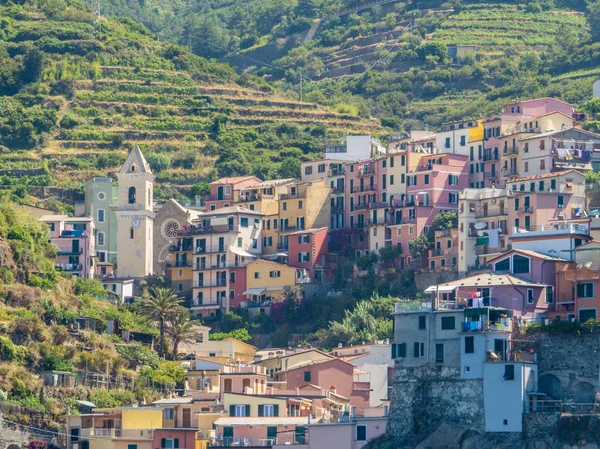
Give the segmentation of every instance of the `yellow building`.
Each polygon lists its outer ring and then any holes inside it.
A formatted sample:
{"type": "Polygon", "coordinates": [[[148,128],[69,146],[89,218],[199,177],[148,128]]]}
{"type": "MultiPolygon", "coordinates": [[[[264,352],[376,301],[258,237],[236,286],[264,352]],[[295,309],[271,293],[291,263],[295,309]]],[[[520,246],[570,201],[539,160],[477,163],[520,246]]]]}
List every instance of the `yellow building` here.
{"type": "Polygon", "coordinates": [[[286,407],[286,399],[279,398],[260,395],[260,396],[248,394],[225,393],[223,403],[225,412],[229,412],[229,416],[261,417],[268,416],[287,416],[286,407]]]}
{"type": "Polygon", "coordinates": [[[259,304],[276,299],[282,296],[286,290],[295,285],[299,270],[288,265],[261,259],[257,259],[247,264],[246,269],[246,289],[245,293],[248,303],[259,304]]]}
{"type": "Polygon", "coordinates": [[[94,409],[94,413],[90,414],[68,416],[67,422],[69,439],[67,449],[127,449],[135,445],[137,449],[153,449],[153,430],[163,428],[163,408],[131,408],[118,408],[94,409]]]}
{"type": "Polygon", "coordinates": [[[330,203],[331,187],[324,178],[316,181],[308,182],[298,182],[286,185],[287,192],[280,195],[279,200],[279,221],[278,225],[280,234],[278,245],[278,250],[287,250],[288,246],[288,234],[296,231],[330,226],[331,212],[330,203]]]}

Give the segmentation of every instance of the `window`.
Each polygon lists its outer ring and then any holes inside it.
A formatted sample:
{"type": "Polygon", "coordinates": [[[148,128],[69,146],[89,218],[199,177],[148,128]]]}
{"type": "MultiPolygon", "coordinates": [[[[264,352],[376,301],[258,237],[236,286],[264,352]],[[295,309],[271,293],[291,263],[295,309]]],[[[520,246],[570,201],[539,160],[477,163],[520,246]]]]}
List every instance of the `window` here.
{"type": "Polygon", "coordinates": [[[245,417],[250,416],[250,405],[248,404],[242,405],[230,405],[230,416],[237,417],[245,417]]]}
{"type": "Polygon", "coordinates": [[[524,162],[524,171],[527,172],[529,171],[529,164],[528,162],[524,162]]]}
{"type": "Polygon", "coordinates": [[[513,257],[513,274],[530,273],[530,259],[526,257],[515,254],[513,257]]]}
{"type": "Polygon", "coordinates": [[[494,271],[499,272],[506,271],[510,271],[510,258],[506,258],[506,259],[500,261],[494,264],[494,271]]]}
{"type": "Polygon", "coordinates": [[[449,175],[448,182],[449,180],[449,185],[458,185],[458,176],[456,175],[449,175]]]}
{"type": "Polygon", "coordinates": [[[429,176],[430,175],[426,174],[424,176],[424,185],[428,185],[429,183],[429,176]]]}
{"type": "Polygon", "coordinates": [[[532,289],[527,289],[527,303],[529,304],[533,304],[534,302],[534,290],[532,289]]]}
{"type": "Polygon", "coordinates": [[[236,281],[236,273],[233,271],[231,271],[230,274],[230,283],[235,283],[236,281]]]}
{"type": "Polygon", "coordinates": [[[282,205],[282,210],[285,211],[287,210],[287,202],[283,202],[282,205]]]}
{"type": "Polygon", "coordinates": [[[510,365],[506,364],[505,367],[504,379],[507,380],[513,380],[515,379],[514,374],[514,365],[510,365]]]}
{"type": "Polygon", "coordinates": [[[298,202],[298,209],[303,209],[303,202],[304,201],[300,200],[298,202]]]}
{"type": "Polygon", "coordinates": [[[356,428],[356,441],[367,441],[367,426],[365,425],[357,425],[356,428]]]}
{"type": "Polygon", "coordinates": [[[311,175],[312,173],[312,166],[306,166],[304,171],[305,173],[305,175],[311,175]]]}
{"type": "Polygon", "coordinates": [[[391,157],[390,160],[390,167],[394,167],[394,157],[391,157]]]}
{"type": "Polygon", "coordinates": [[[594,321],[596,318],[596,309],[580,309],[579,312],[579,321],[580,323],[584,323],[588,321],[593,319],[594,321]]]}
{"type": "Polygon", "coordinates": [[[310,236],[308,235],[302,235],[298,236],[298,243],[301,244],[306,243],[310,243],[310,236]]]}
{"type": "Polygon", "coordinates": [[[304,371],[304,381],[306,382],[310,382],[311,380],[311,372],[309,371],[304,371]]]}
{"type": "Polygon", "coordinates": [[[98,222],[100,223],[104,223],[105,219],[105,210],[103,209],[98,209],[98,222]]]}
{"type": "Polygon", "coordinates": [[[422,342],[415,342],[413,346],[413,354],[415,358],[417,358],[424,357],[424,350],[425,344],[422,342]]]}
{"type": "Polygon", "coordinates": [[[105,236],[104,232],[98,232],[97,237],[97,245],[100,246],[104,246],[105,242],[105,236]]]}
{"type": "Polygon", "coordinates": [[[470,354],[474,353],[474,337],[472,336],[469,336],[465,337],[465,350],[464,348],[465,354],[470,354]]]}
{"type": "Polygon", "coordinates": [[[128,191],[128,203],[131,204],[135,204],[136,202],[136,188],[134,187],[130,187],[128,191]]]}
{"type": "Polygon", "coordinates": [[[130,239],[134,239],[134,228],[132,228],[134,227],[130,228],[130,239]]]}
{"type": "MultiPolygon", "coordinates": [[[[136,444],[128,444],[127,447],[127,449],[137,449],[138,447],[138,445],[136,444]]],[[[178,443],[178,438],[177,441],[178,443]]]]}
{"type": "Polygon", "coordinates": [[[545,160],[543,159],[541,160],[540,161],[540,169],[543,170],[545,169],[545,160]]]}
{"type": "Polygon", "coordinates": [[[449,193],[449,203],[452,204],[458,204],[458,193],[451,193],[453,192],[449,193]]]}
{"type": "Polygon", "coordinates": [[[557,208],[561,209],[564,208],[564,196],[560,195],[558,195],[557,198],[557,208]]]}
{"type": "Polygon", "coordinates": [[[400,344],[392,344],[392,358],[406,358],[406,343],[402,343],[400,344]]]}
{"type": "Polygon", "coordinates": [[[455,329],[455,317],[442,317],[441,320],[441,329],[444,330],[451,330],[455,329]]]}
{"type": "Polygon", "coordinates": [[[243,217],[241,218],[240,219],[240,226],[243,227],[247,228],[248,226],[248,218],[243,217]]]}
{"type": "Polygon", "coordinates": [[[544,191],[544,181],[540,181],[539,184],[539,191],[544,191]]]}
{"type": "Polygon", "coordinates": [[[545,290],[546,290],[546,303],[552,303],[554,302],[554,298],[553,294],[554,294],[553,290],[553,286],[547,286],[545,290]]]}
{"type": "Polygon", "coordinates": [[[265,247],[269,247],[273,246],[273,239],[270,235],[270,237],[264,237],[263,240],[263,246],[265,247]]]}
{"type": "Polygon", "coordinates": [[[80,429],[78,428],[71,428],[70,431],[71,442],[77,442],[79,441],[80,429]]]}
{"type": "Polygon", "coordinates": [[[446,137],[445,142],[444,148],[450,148],[450,137],[446,137]]]}
{"type": "Polygon", "coordinates": [[[232,379],[224,379],[224,392],[232,392],[232,379]]]}
{"type": "Polygon", "coordinates": [[[556,179],[552,179],[550,182],[550,187],[552,190],[556,189],[556,179]]]}
{"type": "Polygon", "coordinates": [[[308,252],[300,252],[302,253],[298,253],[298,262],[302,263],[303,262],[308,262],[310,261],[309,254],[308,252]]]}
{"type": "Polygon", "coordinates": [[[275,271],[271,271],[270,273],[270,277],[273,278],[279,278],[281,276],[281,272],[277,270],[275,271]]]}
{"type": "Polygon", "coordinates": [[[435,346],[435,363],[443,363],[444,361],[444,344],[438,343],[435,346]]]}
{"type": "Polygon", "coordinates": [[[466,137],[467,136],[464,135],[460,136],[460,144],[461,146],[465,146],[466,144],[466,137]]]}
{"type": "Polygon", "coordinates": [[[577,285],[577,297],[580,298],[593,298],[594,296],[594,284],[590,282],[588,283],[581,283],[577,285]]]}
{"type": "Polygon", "coordinates": [[[401,174],[401,183],[404,184],[405,182],[405,174],[401,174]]]}
{"type": "Polygon", "coordinates": [[[261,273],[259,272],[255,272],[254,274],[254,278],[256,279],[260,279],[261,277],[261,273]]]}
{"type": "Polygon", "coordinates": [[[390,175],[389,179],[389,183],[390,185],[394,185],[394,175],[390,175]]]}
{"type": "Polygon", "coordinates": [[[323,173],[325,172],[325,168],[326,168],[325,164],[319,164],[318,167],[318,173],[323,173]]]}
{"type": "Polygon", "coordinates": [[[279,416],[279,405],[277,404],[268,404],[264,405],[260,404],[258,406],[258,416],[261,417],[274,417],[279,416]]]}

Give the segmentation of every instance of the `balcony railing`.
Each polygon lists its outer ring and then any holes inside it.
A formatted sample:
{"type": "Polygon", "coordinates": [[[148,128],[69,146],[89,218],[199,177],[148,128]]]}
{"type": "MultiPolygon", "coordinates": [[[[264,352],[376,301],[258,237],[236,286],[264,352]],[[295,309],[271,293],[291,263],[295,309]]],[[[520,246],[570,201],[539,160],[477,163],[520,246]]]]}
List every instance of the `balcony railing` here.
{"type": "Polygon", "coordinates": [[[495,209],[491,210],[487,210],[479,211],[475,213],[475,218],[485,218],[501,216],[507,215],[507,211],[504,209],[495,209]]]}
{"type": "Polygon", "coordinates": [[[375,220],[370,219],[367,221],[367,225],[370,226],[378,225],[382,225],[386,224],[387,220],[383,217],[382,217],[375,220]]]}
{"type": "Polygon", "coordinates": [[[391,218],[386,219],[386,224],[389,225],[397,225],[408,224],[412,224],[416,223],[416,219],[414,218],[404,218],[398,219],[393,217],[391,218]]]}
{"type": "Polygon", "coordinates": [[[277,250],[287,250],[289,246],[286,242],[286,244],[284,244],[281,243],[277,245],[277,250]]]}
{"type": "Polygon", "coordinates": [[[226,437],[218,436],[209,440],[209,447],[271,447],[275,445],[308,445],[308,436],[298,435],[292,433],[288,434],[277,435],[276,437],[268,438],[234,437],[226,437]]]}
{"type": "Polygon", "coordinates": [[[430,250],[430,257],[440,257],[445,255],[446,254],[446,250],[444,249],[432,249],[434,250],[430,250]]]}
{"type": "Polygon", "coordinates": [[[484,154],[483,156],[483,160],[484,162],[491,161],[495,161],[499,160],[499,155],[497,154],[484,154]]]}
{"type": "Polygon", "coordinates": [[[367,176],[372,175],[376,172],[375,171],[373,167],[363,167],[359,169],[358,174],[360,176],[367,176]]]}
{"type": "MultiPolygon", "coordinates": [[[[500,320],[495,322],[484,321],[480,321],[462,322],[462,332],[472,332],[495,331],[512,332],[512,322],[510,318],[500,318],[500,320]]],[[[491,301],[493,302],[493,298],[491,301]]]]}
{"type": "Polygon", "coordinates": [[[153,431],[149,429],[131,429],[109,428],[90,428],[90,436],[97,438],[105,439],[122,438],[131,438],[147,440],[153,440],[153,431]]]}
{"type": "Polygon", "coordinates": [[[280,194],[280,196],[279,196],[281,200],[291,199],[302,198],[306,198],[306,191],[298,191],[294,194],[291,193],[287,194],[280,194]]]}
{"type": "Polygon", "coordinates": [[[193,245],[171,245],[169,249],[170,249],[171,252],[185,252],[192,251],[194,250],[193,245]]]}
{"type": "Polygon", "coordinates": [[[343,204],[341,205],[336,205],[331,207],[331,212],[334,213],[343,213],[345,209],[344,205],[343,204]]]}
{"type": "Polygon", "coordinates": [[[280,232],[293,232],[301,230],[304,230],[304,226],[291,225],[285,226],[282,225],[280,228],[280,232]]]}
{"type": "Polygon", "coordinates": [[[527,227],[513,227],[513,236],[517,234],[525,234],[535,232],[539,233],[558,234],[578,234],[589,235],[589,227],[586,225],[571,223],[558,223],[556,224],[550,224],[527,227]]]}
{"type": "Polygon", "coordinates": [[[167,268],[177,268],[188,267],[192,267],[192,261],[177,261],[173,262],[167,262],[166,265],[167,268]]]}
{"type": "Polygon", "coordinates": [[[390,207],[388,203],[386,202],[368,202],[366,203],[355,204],[354,208],[356,210],[372,209],[385,208],[390,207]]]}
{"type": "Polygon", "coordinates": [[[363,185],[362,187],[360,186],[356,186],[353,188],[351,193],[359,193],[363,192],[374,191],[376,190],[376,186],[374,185],[363,185]]]}
{"type": "Polygon", "coordinates": [[[518,211],[520,214],[533,213],[533,208],[530,206],[523,206],[518,209],[518,211]]]}
{"type": "Polygon", "coordinates": [[[510,168],[503,168],[502,170],[503,176],[514,176],[518,175],[518,171],[517,168],[512,168],[512,167],[510,168]]]}
{"type": "Polygon", "coordinates": [[[327,173],[328,178],[329,177],[338,176],[344,175],[346,171],[344,166],[344,168],[340,169],[329,169],[327,173]]]}
{"type": "Polygon", "coordinates": [[[491,172],[484,172],[484,179],[497,179],[497,171],[493,173],[491,172]]]}
{"type": "Polygon", "coordinates": [[[83,249],[73,249],[69,250],[65,249],[60,249],[58,250],[57,251],[57,255],[60,256],[79,255],[80,255],[83,253],[83,249]]]}
{"type": "Polygon", "coordinates": [[[507,147],[503,148],[503,154],[506,155],[512,154],[516,154],[520,151],[519,150],[518,146],[509,146],[511,147],[507,147]]]}
{"type": "Polygon", "coordinates": [[[80,271],[82,268],[82,264],[59,264],[61,263],[55,265],[57,269],[67,272],[80,271]]]}
{"type": "Polygon", "coordinates": [[[239,228],[237,225],[220,225],[210,226],[194,225],[190,225],[185,229],[179,230],[178,233],[179,236],[185,236],[206,234],[215,233],[221,233],[238,232],[239,228]]]}
{"type": "Polygon", "coordinates": [[[86,232],[81,230],[63,230],[60,235],[59,237],[62,238],[86,238],[90,235],[86,232]]]}
{"type": "Polygon", "coordinates": [[[193,308],[207,308],[211,307],[220,306],[223,304],[223,300],[221,298],[218,298],[214,299],[204,299],[199,301],[198,299],[192,301],[192,305],[190,306],[193,308]]]}
{"type": "Polygon", "coordinates": [[[226,287],[227,283],[226,279],[224,280],[220,279],[222,280],[205,280],[201,283],[196,280],[194,283],[194,288],[201,288],[222,287],[226,287]]]}
{"type": "Polygon", "coordinates": [[[228,252],[229,248],[229,246],[221,245],[207,245],[205,246],[200,246],[195,248],[194,251],[197,254],[220,253],[228,252]]]}

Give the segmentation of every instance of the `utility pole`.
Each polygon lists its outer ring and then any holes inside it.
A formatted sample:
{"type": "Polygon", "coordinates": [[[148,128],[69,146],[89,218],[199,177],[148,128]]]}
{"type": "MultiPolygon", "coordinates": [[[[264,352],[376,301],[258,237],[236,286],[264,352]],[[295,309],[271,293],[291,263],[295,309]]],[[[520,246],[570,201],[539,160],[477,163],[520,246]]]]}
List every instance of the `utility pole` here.
{"type": "Polygon", "coordinates": [[[100,13],[100,4],[99,0],[94,0],[93,7],[94,11],[94,15],[93,32],[94,36],[98,36],[101,34],[100,13]]]}
{"type": "Polygon", "coordinates": [[[302,103],[303,99],[303,79],[302,72],[300,69],[300,100],[302,103]]]}

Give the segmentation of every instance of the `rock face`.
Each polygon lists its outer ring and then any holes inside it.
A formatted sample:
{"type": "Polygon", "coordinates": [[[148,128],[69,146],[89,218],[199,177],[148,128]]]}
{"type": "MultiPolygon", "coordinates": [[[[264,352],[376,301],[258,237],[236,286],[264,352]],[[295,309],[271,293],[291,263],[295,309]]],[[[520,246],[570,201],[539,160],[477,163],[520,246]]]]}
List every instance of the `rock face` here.
{"type": "Polygon", "coordinates": [[[20,449],[30,441],[30,436],[28,433],[17,430],[10,429],[5,426],[2,420],[2,416],[0,413],[0,449],[20,449]]]}

